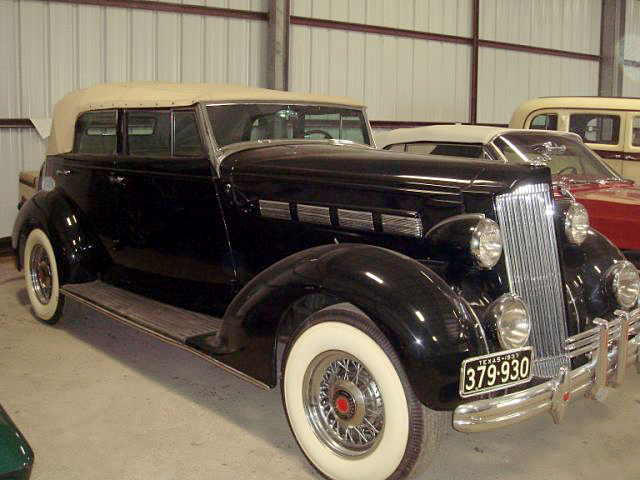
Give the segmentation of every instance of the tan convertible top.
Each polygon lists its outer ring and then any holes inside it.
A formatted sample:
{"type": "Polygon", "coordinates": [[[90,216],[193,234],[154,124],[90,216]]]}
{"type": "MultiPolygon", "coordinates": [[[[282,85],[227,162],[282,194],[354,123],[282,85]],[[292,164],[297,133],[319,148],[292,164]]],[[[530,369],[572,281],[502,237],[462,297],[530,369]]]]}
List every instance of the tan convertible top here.
{"type": "Polygon", "coordinates": [[[72,151],[76,119],[82,113],[92,110],[119,108],[145,108],[189,106],[201,101],[222,102],[280,102],[342,105],[356,107],[363,107],[363,103],[345,98],[274,90],[238,85],[198,83],[129,82],[100,84],[72,92],[61,99],[54,107],[52,128],[49,140],[47,154],[53,155],[72,151]]]}

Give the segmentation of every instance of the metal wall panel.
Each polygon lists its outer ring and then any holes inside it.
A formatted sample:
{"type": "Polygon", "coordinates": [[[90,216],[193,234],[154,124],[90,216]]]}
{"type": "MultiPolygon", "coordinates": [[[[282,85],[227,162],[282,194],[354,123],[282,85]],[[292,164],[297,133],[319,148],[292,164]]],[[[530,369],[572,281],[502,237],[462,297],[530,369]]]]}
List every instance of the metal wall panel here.
{"type": "Polygon", "coordinates": [[[528,99],[543,96],[568,95],[597,95],[599,66],[597,62],[521,52],[501,50],[489,48],[481,48],[479,52],[478,97],[478,123],[508,123],[513,112],[518,104],[528,99]]]}
{"type": "Polygon", "coordinates": [[[635,65],[624,65],[623,90],[623,95],[631,97],[640,97],[640,57],[640,0],[626,0],[626,7],[625,35],[624,54],[625,60],[630,60],[636,62],[635,65]]]}
{"type": "MultiPolygon", "coordinates": [[[[217,82],[266,86],[267,21],[95,6],[24,0],[0,0],[0,88],[3,100],[0,104],[0,118],[50,118],[54,103],[69,91],[100,82],[141,80],[217,82]]],[[[44,157],[45,144],[33,129],[1,129],[0,149],[1,173],[0,206],[13,206],[17,199],[17,180],[20,169],[38,169],[44,157]]],[[[183,3],[255,11],[267,11],[269,0],[190,0],[183,3]]],[[[0,238],[9,235],[15,212],[11,208],[0,219],[0,238]]]]}
{"type": "Polygon", "coordinates": [[[471,36],[471,16],[472,0],[404,0],[400,1],[378,0],[291,0],[291,14],[297,16],[364,24],[434,33],[464,36],[471,36]]]}
{"type": "Polygon", "coordinates": [[[482,39],[591,54],[599,54],[600,40],[601,0],[480,0],[480,38],[482,39]]]}
{"type": "Polygon", "coordinates": [[[291,32],[290,59],[290,90],[345,96],[363,101],[369,108],[369,118],[373,120],[466,121],[468,117],[471,48],[466,45],[394,37],[382,35],[343,31],[294,25],[291,32]]]}

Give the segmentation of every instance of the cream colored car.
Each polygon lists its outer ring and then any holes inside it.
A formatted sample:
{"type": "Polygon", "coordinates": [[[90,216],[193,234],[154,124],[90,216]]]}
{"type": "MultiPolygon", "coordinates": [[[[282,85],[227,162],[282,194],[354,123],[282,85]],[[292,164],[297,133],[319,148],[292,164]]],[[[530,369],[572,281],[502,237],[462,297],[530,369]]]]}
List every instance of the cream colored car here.
{"type": "Polygon", "coordinates": [[[508,125],[512,128],[541,129],[573,132],[581,136],[583,141],[622,176],[640,183],[640,98],[589,97],[547,97],[529,100],[517,106],[508,125]]]}

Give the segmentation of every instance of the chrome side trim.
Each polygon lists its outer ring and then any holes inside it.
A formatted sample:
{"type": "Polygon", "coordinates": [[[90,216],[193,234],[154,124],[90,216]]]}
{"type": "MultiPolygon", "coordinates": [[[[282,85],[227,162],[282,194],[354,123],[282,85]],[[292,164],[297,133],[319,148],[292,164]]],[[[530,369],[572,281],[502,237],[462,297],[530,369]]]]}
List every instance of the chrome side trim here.
{"type": "Polygon", "coordinates": [[[393,233],[401,235],[422,238],[423,234],[423,228],[421,219],[418,217],[412,217],[387,214],[381,214],[382,231],[386,233],[393,233]]]}
{"type": "Polygon", "coordinates": [[[302,204],[298,204],[297,209],[298,221],[324,225],[331,225],[330,207],[317,206],[302,204]]]}
{"type": "Polygon", "coordinates": [[[75,300],[119,322],[142,331],[151,335],[164,342],[187,351],[209,362],[231,374],[260,388],[266,390],[272,389],[267,385],[242,372],[235,369],[201,352],[173,339],[132,321],[123,316],[94,304],[81,296],[65,290],[63,286],[60,290],[62,294],[75,300]]]}
{"type": "Polygon", "coordinates": [[[591,350],[591,360],[586,364],[570,371],[562,366],[557,376],[545,382],[521,391],[493,398],[489,398],[466,403],[456,408],[453,417],[453,425],[456,430],[464,432],[477,432],[493,430],[515,424],[546,412],[550,413],[557,423],[561,420],[570,401],[582,395],[592,398],[602,398],[608,382],[614,386],[625,377],[617,372],[626,372],[628,365],[635,363],[640,374],[640,332],[634,331],[640,324],[640,308],[625,315],[616,312],[616,316],[610,321],[601,320],[596,328],[569,338],[568,343],[574,344],[591,338],[594,329],[598,331],[595,349],[591,350]],[[629,325],[636,325],[629,329],[629,335],[624,335],[626,315],[629,325]],[[611,332],[617,330],[618,334],[616,338],[611,332]]]}
{"type": "Polygon", "coordinates": [[[360,230],[370,231],[374,231],[373,214],[372,212],[343,209],[338,209],[337,213],[339,225],[342,227],[360,230]]]}
{"type": "Polygon", "coordinates": [[[291,216],[290,207],[288,202],[273,201],[267,200],[259,200],[259,207],[261,216],[270,218],[286,220],[291,220],[291,216]]]}

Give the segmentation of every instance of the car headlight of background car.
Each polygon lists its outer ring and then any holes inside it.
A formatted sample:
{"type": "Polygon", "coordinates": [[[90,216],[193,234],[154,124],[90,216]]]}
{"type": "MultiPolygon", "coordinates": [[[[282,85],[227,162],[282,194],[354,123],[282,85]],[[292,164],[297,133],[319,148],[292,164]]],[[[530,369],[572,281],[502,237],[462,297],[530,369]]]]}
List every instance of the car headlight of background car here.
{"type": "Polygon", "coordinates": [[[578,203],[572,203],[565,213],[564,227],[566,236],[569,242],[576,245],[581,245],[587,237],[589,229],[589,218],[588,213],[585,207],[578,203]]]}
{"type": "Polygon", "coordinates": [[[470,246],[471,252],[478,265],[483,268],[489,269],[494,267],[498,262],[502,253],[503,244],[499,226],[494,220],[483,218],[478,221],[475,227],[472,234],[470,246]]]}
{"type": "Polygon", "coordinates": [[[630,309],[637,303],[640,292],[640,277],[635,266],[628,261],[623,261],[617,263],[611,267],[606,277],[609,283],[609,287],[615,298],[619,306],[625,309],[630,309]]]}

